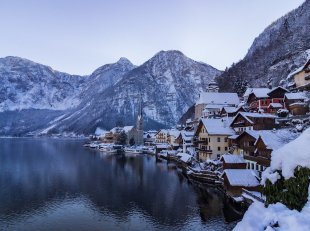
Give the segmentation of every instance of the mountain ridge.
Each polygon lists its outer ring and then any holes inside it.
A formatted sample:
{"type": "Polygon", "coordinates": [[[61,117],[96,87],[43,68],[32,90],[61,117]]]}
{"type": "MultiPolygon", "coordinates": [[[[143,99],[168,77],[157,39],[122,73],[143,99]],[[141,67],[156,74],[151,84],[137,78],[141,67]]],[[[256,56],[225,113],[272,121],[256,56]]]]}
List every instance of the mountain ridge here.
{"type": "Polygon", "coordinates": [[[310,1],[306,0],[303,4],[272,23],[261,33],[256,37],[244,58],[224,71],[217,79],[221,91],[233,91],[238,92],[241,96],[244,91],[246,85],[253,87],[257,87],[269,85],[274,86],[280,85],[285,86],[285,80],[288,74],[295,70],[306,61],[310,47],[310,32],[308,29],[310,22],[310,1]]]}
{"type": "MultiPolygon", "coordinates": [[[[109,128],[115,125],[117,121],[121,120],[125,123],[134,124],[138,105],[141,100],[149,127],[170,126],[176,122],[197,97],[199,91],[205,90],[208,83],[221,73],[221,72],[209,65],[194,61],[179,51],[171,51],[161,51],[139,66],[135,66],[126,58],[122,57],[116,63],[106,64],[93,71],[90,75],[84,76],[72,75],[53,70],[51,67],[39,64],[23,58],[11,57],[6,59],[12,62],[4,63],[0,61],[0,81],[2,88],[0,86],[0,109],[2,109],[4,120],[10,121],[10,125],[4,124],[6,135],[14,124],[21,127],[15,129],[13,134],[39,134],[73,132],[80,134],[89,134],[97,127],[109,128]],[[20,111],[22,121],[26,121],[31,113],[40,115],[40,121],[44,114],[37,110],[53,110],[50,120],[44,120],[44,126],[38,123],[35,127],[35,132],[28,126],[8,118],[8,114],[15,119],[14,112],[20,111]],[[22,127],[28,128],[23,131],[22,127]],[[181,99],[176,100],[176,96],[181,99]]],[[[0,134],[4,134],[4,129],[1,130],[0,122],[0,134]]]]}

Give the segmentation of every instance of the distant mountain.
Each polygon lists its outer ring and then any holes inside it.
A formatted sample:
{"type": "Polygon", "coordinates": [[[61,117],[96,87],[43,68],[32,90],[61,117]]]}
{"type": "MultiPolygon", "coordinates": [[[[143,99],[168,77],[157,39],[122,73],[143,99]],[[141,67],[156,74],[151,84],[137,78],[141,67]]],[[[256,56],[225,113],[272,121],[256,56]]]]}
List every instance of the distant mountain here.
{"type": "Polygon", "coordinates": [[[104,65],[96,70],[89,76],[75,76],[55,71],[49,67],[24,59],[16,57],[8,57],[0,59],[0,135],[27,135],[63,133],[88,134],[94,132],[97,127],[108,128],[114,127],[116,123],[134,124],[138,110],[142,106],[145,117],[146,128],[152,128],[175,125],[184,112],[197,100],[200,91],[205,90],[209,82],[222,72],[206,64],[192,60],[178,51],[161,51],[142,65],[138,67],[134,66],[128,59],[122,58],[116,63],[104,65]]]}
{"type": "Polygon", "coordinates": [[[233,91],[240,92],[240,88],[244,88],[247,83],[253,87],[265,86],[268,84],[275,86],[279,84],[283,84],[288,74],[296,69],[304,63],[310,53],[310,32],[309,28],[310,22],[310,0],[306,0],[302,5],[276,21],[266,28],[254,41],[247,54],[243,59],[226,70],[222,75],[217,78],[219,85],[221,91],[233,91]]]}
{"type": "Polygon", "coordinates": [[[131,70],[127,73],[114,85],[101,92],[96,91],[91,97],[82,102],[79,106],[60,121],[59,120],[50,132],[66,132],[74,130],[79,133],[88,133],[92,131],[97,127],[111,128],[118,123],[127,124],[134,124],[139,108],[142,107],[145,118],[146,128],[152,128],[175,125],[179,119],[197,99],[200,92],[206,89],[208,83],[222,72],[206,64],[194,61],[178,51],[162,51],[140,66],[131,70]]]}
{"type": "Polygon", "coordinates": [[[80,99],[79,95],[86,85],[89,78],[86,76],[79,76],[71,75],[53,70],[52,68],[22,58],[9,56],[11,57],[0,58],[0,112],[5,111],[28,109],[38,109],[63,110],[75,107],[80,104],[80,99]]]}

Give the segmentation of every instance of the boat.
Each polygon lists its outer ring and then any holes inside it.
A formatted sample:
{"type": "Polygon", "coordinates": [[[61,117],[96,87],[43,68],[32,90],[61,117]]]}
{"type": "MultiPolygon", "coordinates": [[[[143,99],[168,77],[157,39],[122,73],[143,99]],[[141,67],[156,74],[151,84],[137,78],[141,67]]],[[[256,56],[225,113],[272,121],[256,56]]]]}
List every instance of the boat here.
{"type": "Polygon", "coordinates": [[[93,143],[95,142],[91,143],[90,143],[89,147],[95,149],[99,148],[99,144],[97,143],[93,143]]]}
{"type": "Polygon", "coordinates": [[[113,144],[107,144],[103,145],[104,144],[100,145],[100,146],[99,150],[106,153],[112,154],[116,154],[117,152],[117,150],[115,149],[113,144]]]}
{"type": "Polygon", "coordinates": [[[127,147],[124,149],[125,153],[136,154],[142,154],[143,152],[143,150],[135,147],[127,147]]]}
{"type": "Polygon", "coordinates": [[[84,144],[83,143],[83,147],[90,147],[90,143],[88,142],[84,144]]]}

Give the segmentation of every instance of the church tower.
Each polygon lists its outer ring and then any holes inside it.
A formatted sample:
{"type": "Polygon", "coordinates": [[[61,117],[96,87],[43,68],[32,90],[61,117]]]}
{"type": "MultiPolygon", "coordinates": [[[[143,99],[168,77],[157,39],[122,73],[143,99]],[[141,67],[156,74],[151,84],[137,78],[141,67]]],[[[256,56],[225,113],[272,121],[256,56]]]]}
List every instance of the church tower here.
{"type": "Polygon", "coordinates": [[[144,143],[143,136],[144,130],[143,132],[144,121],[143,116],[142,103],[140,99],[140,103],[139,112],[137,118],[136,127],[135,144],[138,145],[143,145],[144,143]]]}
{"type": "Polygon", "coordinates": [[[208,85],[207,93],[208,92],[218,92],[219,88],[218,85],[215,80],[212,80],[208,85]]]}

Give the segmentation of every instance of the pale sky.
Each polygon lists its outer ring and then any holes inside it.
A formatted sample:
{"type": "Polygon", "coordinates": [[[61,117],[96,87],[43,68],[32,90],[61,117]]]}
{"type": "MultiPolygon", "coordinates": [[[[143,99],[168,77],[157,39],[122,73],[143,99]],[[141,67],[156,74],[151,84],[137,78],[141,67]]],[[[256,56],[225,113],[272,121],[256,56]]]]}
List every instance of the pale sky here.
{"type": "Polygon", "coordinates": [[[87,75],[103,64],[116,62],[120,57],[125,57],[135,64],[140,65],[161,50],[179,50],[192,59],[204,62],[222,70],[243,58],[253,41],[267,26],[280,17],[302,4],[305,0],[152,0],[21,0],[0,0],[0,57],[10,56],[20,56],[50,66],[54,69],[72,74],[87,75]]]}

